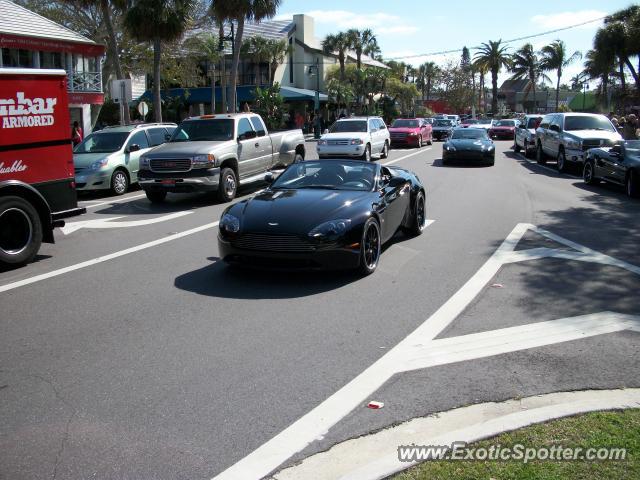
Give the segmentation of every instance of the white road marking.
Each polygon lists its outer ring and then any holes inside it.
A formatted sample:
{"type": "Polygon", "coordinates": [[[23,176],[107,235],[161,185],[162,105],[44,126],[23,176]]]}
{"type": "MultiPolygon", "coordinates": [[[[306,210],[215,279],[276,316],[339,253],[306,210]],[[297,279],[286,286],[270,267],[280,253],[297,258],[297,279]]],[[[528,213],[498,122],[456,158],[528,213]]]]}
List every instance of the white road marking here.
{"type": "Polygon", "coordinates": [[[381,164],[385,166],[397,163],[398,162],[405,159],[419,154],[423,152],[428,151],[432,149],[432,147],[426,147],[428,148],[423,148],[416,151],[393,160],[383,163],[381,164]]]}
{"type": "Polygon", "coordinates": [[[51,278],[55,277],[114,259],[120,257],[146,249],[167,243],[217,226],[219,222],[216,221],[211,223],[207,224],[181,232],[176,233],[163,238],[142,244],[103,256],[49,272],[0,286],[0,293],[4,292],[51,278]]]}
{"type": "Polygon", "coordinates": [[[132,196],[115,200],[111,200],[105,201],[98,203],[86,205],[82,204],[86,202],[92,202],[90,201],[80,201],[79,204],[87,209],[107,205],[118,203],[124,203],[130,200],[141,198],[146,196],[146,194],[141,194],[132,196]]]}
{"type": "Polygon", "coordinates": [[[599,253],[529,224],[522,223],[517,225],[496,251],[485,263],[455,294],[421,325],[387,353],[350,382],[302,417],[244,458],[216,476],[214,480],[258,479],[267,475],[293,455],[302,450],[315,440],[325,436],[328,430],[367,399],[396,373],[413,369],[411,359],[419,369],[421,365],[415,357],[416,347],[423,347],[432,343],[434,338],[448,326],[477,296],[503,265],[537,258],[552,257],[565,258],[567,253],[573,253],[580,259],[625,268],[640,274],[638,267],[599,253]],[[514,251],[517,244],[529,229],[579,250],[575,252],[549,249],[532,249],[535,254],[527,255],[527,251],[514,251]]]}
{"type": "Polygon", "coordinates": [[[68,223],[60,229],[64,235],[68,235],[71,233],[83,228],[92,229],[100,229],[123,228],[135,227],[148,225],[163,222],[194,213],[191,211],[182,211],[158,217],[147,219],[129,221],[115,222],[113,221],[122,218],[126,218],[125,216],[111,217],[88,220],[68,223]]]}

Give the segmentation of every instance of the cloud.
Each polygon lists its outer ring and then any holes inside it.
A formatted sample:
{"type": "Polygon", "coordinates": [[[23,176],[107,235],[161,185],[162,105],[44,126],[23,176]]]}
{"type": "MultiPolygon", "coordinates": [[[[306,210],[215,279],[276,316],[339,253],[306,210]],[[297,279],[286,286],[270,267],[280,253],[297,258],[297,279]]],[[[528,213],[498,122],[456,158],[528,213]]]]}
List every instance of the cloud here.
{"type": "Polygon", "coordinates": [[[313,11],[304,12],[315,19],[318,24],[330,24],[338,30],[344,30],[352,28],[364,29],[369,28],[377,35],[387,35],[391,34],[398,35],[409,35],[415,33],[420,29],[416,26],[405,22],[401,17],[383,12],[367,13],[362,13],[343,10],[313,10],[313,11]]]}
{"type": "MultiPolygon", "coordinates": [[[[584,11],[566,12],[543,15],[536,15],[531,18],[531,22],[540,27],[547,29],[555,29],[562,28],[601,18],[607,15],[607,12],[596,10],[582,10],[584,11]]],[[[594,29],[600,26],[603,21],[589,23],[577,28],[586,29],[594,29]]]]}

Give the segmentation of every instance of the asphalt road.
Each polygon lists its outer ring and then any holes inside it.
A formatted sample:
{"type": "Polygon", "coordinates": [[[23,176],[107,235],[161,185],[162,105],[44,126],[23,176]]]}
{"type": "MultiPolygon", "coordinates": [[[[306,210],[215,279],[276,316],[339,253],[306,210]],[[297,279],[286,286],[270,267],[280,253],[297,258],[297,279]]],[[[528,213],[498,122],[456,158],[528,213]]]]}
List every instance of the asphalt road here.
{"type": "MultiPolygon", "coordinates": [[[[518,224],[531,224],[573,242],[569,245],[529,229],[514,249],[575,252],[580,245],[627,263],[628,268],[555,256],[505,264],[446,322],[434,333],[441,339],[606,311],[640,315],[640,275],[632,269],[640,264],[640,202],[626,198],[621,188],[585,186],[580,179],[531,163],[510,150],[511,142],[499,142],[495,167],[441,166],[441,142],[422,149],[393,150],[387,161],[416,171],[427,187],[427,218],[435,220],[420,237],[408,239],[398,234],[386,248],[376,274],[363,279],[350,274],[233,272],[218,262],[215,223],[225,206],[196,195],[175,195],[164,206],[151,205],[139,190],[117,198],[94,195],[81,198],[89,213],[71,220],[55,245],[44,245],[36,262],[0,275],[0,478],[212,479],[249,455],[352,381],[447,304],[457,303],[455,295],[491,257],[518,224]]],[[[342,440],[411,418],[471,403],[566,390],[640,386],[640,335],[631,330],[577,339],[394,374],[343,415],[320,439],[288,438],[287,446],[293,453],[280,467],[342,440]],[[368,399],[386,402],[383,410],[364,409],[368,399]]],[[[240,192],[250,196],[260,185],[240,192]]]]}

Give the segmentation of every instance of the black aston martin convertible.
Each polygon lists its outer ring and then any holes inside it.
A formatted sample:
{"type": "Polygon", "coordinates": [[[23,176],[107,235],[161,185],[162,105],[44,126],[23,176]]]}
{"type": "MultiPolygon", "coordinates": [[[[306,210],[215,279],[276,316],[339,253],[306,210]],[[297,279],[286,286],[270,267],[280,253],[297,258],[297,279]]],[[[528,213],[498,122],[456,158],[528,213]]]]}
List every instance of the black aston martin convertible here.
{"type": "Polygon", "coordinates": [[[442,164],[445,165],[453,161],[468,161],[481,162],[493,166],[495,161],[495,145],[484,129],[470,127],[455,129],[449,140],[443,145],[442,164]]]}
{"type": "Polygon", "coordinates": [[[228,264],[255,267],[269,267],[283,269],[358,269],[364,274],[371,274],[377,267],[382,247],[400,228],[412,236],[421,234],[426,225],[425,208],[425,189],[416,175],[404,169],[348,160],[302,161],[290,166],[265,190],[225,209],[220,220],[218,241],[220,256],[228,264]]]}

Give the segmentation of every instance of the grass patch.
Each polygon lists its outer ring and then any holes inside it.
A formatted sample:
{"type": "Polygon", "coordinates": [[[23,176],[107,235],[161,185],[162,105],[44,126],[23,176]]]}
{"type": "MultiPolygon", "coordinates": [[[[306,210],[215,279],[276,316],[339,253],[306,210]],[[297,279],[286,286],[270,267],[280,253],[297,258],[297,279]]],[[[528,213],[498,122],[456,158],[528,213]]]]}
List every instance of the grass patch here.
{"type": "Polygon", "coordinates": [[[519,444],[532,448],[549,447],[560,444],[564,448],[568,447],[597,448],[607,447],[626,448],[626,459],[619,461],[532,461],[526,464],[521,461],[427,461],[393,477],[396,480],[564,480],[624,479],[635,480],[640,479],[640,408],[621,411],[595,412],[534,425],[479,442],[474,443],[473,447],[489,448],[493,445],[499,445],[504,448],[519,444]]]}

